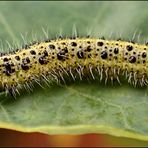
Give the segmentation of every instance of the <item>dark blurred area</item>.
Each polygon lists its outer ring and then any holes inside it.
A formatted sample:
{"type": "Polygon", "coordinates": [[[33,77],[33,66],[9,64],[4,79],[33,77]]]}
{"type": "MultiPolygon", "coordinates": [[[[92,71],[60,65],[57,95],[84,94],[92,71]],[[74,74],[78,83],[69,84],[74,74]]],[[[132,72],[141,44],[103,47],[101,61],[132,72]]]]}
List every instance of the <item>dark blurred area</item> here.
{"type": "Polygon", "coordinates": [[[26,133],[10,130],[4,129],[0,129],[0,147],[97,147],[122,146],[126,147],[131,146],[148,146],[148,142],[142,141],[126,138],[115,137],[103,134],[95,134],[75,135],[49,135],[38,133],[26,133]]]}

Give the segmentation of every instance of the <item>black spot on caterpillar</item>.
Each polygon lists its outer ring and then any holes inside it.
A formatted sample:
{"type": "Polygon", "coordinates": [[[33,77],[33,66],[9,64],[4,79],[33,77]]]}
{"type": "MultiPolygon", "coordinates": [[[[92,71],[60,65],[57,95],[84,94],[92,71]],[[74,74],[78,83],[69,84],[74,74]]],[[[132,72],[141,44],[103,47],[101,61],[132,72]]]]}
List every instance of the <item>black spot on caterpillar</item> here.
{"type": "Polygon", "coordinates": [[[39,83],[41,79],[53,81],[54,80],[59,81],[60,79],[64,80],[63,75],[66,74],[75,79],[78,75],[82,79],[88,77],[86,76],[91,75],[93,79],[95,79],[94,72],[97,72],[101,82],[104,77],[105,83],[109,80],[116,80],[120,83],[119,79],[122,74],[127,78],[128,82],[135,85],[139,84],[142,86],[147,85],[148,81],[148,56],[147,58],[148,46],[146,45],[141,45],[137,43],[129,42],[118,40],[109,40],[94,38],[61,38],[53,40],[47,40],[39,43],[35,42],[35,43],[29,45],[25,45],[23,48],[8,54],[1,54],[0,59],[0,86],[5,90],[15,97],[16,93],[18,92],[18,88],[24,85],[28,87],[32,86],[32,82],[36,82],[39,83]]]}

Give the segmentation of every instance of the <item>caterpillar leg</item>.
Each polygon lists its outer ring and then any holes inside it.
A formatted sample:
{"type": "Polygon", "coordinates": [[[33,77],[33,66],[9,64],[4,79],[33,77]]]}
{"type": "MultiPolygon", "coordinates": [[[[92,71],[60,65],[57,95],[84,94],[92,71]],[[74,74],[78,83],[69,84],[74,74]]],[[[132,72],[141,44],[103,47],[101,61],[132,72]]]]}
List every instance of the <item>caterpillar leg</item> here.
{"type": "Polygon", "coordinates": [[[10,87],[6,89],[6,94],[8,94],[15,99],[16,99],[16,95],[19,94],[19,93],[16,87],[14,86],[10,87]]]}

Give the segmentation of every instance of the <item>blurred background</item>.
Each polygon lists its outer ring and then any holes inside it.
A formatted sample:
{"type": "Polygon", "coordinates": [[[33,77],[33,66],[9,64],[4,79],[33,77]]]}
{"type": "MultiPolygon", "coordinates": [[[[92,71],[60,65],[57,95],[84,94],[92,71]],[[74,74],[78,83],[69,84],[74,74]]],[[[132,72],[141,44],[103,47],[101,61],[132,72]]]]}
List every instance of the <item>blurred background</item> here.
{"type": "Polygon", "coordinates": [[[148,146],[148,142],[137,140],[127,138],[117,137],[107,135],[103,134],[94,134],[74,135],[47,135],[39,133],[24,133],[10,130],[2,129],[0,131],[0,147],[22,147],[20,146],[27,147],[130,147],[128,146],[135,147],[146,147],[148,146]]]}
{"type": "MultiPolygon", "coordinates": [[[[33,2],[29,1],[27,2],[0,2],[0,38],[4,48],[9,46],[9,44],[13,45],[15,44],[20,45],[25,42],[29,42],[31,40],[40,40],[44,38],[48,34],[50,38],[60,35],[58,34],[68,35],[72,35],[72,30],[73,26],[76,26],[80,35],[85,35],[90,34],[94,36],[104,36],[108,38],[117,38],[121,37],[127,40],[134,38],[141,42],[146,42],[148,35],[148,31],[147,27],[148,21],[148,2],[106,2],[108,1],[102,2],[71,2],[33,2]]],[[[46,146],[100,146],[148,146],[148,142],[126,138],[116,137],[101,134],[71,135],[47,135],[39,133],[25,133],[9,130],[4,129],[0,129],[0,146],[33,146],[37,147],[46,146]]]]}

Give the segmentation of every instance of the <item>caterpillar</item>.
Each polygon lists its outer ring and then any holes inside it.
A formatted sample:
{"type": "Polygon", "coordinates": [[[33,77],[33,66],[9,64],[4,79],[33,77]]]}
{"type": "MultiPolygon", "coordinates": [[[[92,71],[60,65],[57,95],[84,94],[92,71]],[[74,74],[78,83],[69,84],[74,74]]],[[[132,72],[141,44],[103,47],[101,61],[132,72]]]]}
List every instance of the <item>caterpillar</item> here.
{"type": "Polygon", "coordinates": [[[91,38],[89,37],[64,38],[61,37],[54,40],[46,40],[42,42],[34,42],[31,44],[25,45],[22,49],[18,49],[12,52],[8,53],[0,53],[0,87],[2,88],[12,96],[15,97],[17,93],[19,93],[18,89],[22,88],[22,86],[26,86],[30,88],[34,82],[40,83],[41,80],[50,81],[55,81],[64,80],[64,75],[69,75],[74,81],[78,77],[81,79],[85,79],[86,77],[91,75],[92,78],[95,79],[94,73],[97,73],[100,80],[105,79],[105,83],[109,80],[113,81],[116,80],[120,83],[120,77],[123,76],[127,79],[127,81],[135,86],[139,84],[142,86],[148,84],[148,48],[147,44],[141,44],[119,40],[107,40],[103,38],[91,38]]]}

